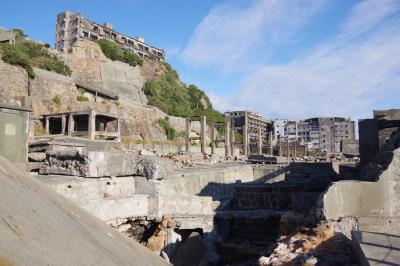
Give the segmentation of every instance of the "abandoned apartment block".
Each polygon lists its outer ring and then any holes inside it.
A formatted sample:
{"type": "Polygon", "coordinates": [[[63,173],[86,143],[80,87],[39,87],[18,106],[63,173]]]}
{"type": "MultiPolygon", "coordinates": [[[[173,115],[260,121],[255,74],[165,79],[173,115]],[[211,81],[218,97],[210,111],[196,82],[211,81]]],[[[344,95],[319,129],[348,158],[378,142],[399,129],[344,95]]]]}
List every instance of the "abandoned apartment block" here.
{"type": "Polygon", "coordinates": [[[111,114],[99,113],[91,109],[90,111],[74,112],[44,115],[42,120],[44,124],[45,131],[47,135],[67,135],[73,137],[82,137],[94,140],[120,140],[120,127],[118,117],[111,114]]]}
{"type": "Polygon", "coordinates": [[[130,37],[114,30],[112,24],[108,23],[100,24],[85,18],[80,12],[74,13],[66,11],[58,14],[57,18],[55,42],[55,48],[60,51],[69,52],[72,48],[73,44],[80,40],[88,40],[96,42],[101,39],[105,39],[120,44],[125,48],[135,53],[144,58],[148,58],[159,61],[165,59],[165,50],[157,48],[145,43],[143,37],[130,37]]]}

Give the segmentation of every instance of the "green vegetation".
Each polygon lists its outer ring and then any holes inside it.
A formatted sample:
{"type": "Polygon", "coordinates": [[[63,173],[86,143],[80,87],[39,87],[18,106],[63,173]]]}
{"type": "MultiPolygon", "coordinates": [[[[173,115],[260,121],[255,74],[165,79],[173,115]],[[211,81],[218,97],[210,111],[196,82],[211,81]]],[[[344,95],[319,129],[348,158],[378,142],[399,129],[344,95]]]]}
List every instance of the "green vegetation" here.
{"type": "Polygon", "coordinates": [[[167,139],[170,140],[175,140],[176,138],[176,132],[174,128],[171,125],[168,119],[168,117],[164,118],[166,119],[158,119],[157,122],[164,130],[167,136],[167,139]]]}
{"type": "Polygon", "coordinates": [[[61,104],[61,99],[59,95],[55,95],[52,100],[55,104],[60,106],[61,104]]]}
{"type": "Polygon", "coordinates": [[[220,121],[224,119],[222,114],[212,108],[211,102],[204,92],[194,85],[187,86],[180,81],[177,73],[169,64],[164,63],[166,71],[165,72],[159,81],[150,81],[145,84],[144,91],[148,99],[148,104],[159,108],[166,113],[170,115],[182,117],[198,116],[205,115],[208,123],[220,121]]]}
{"type": "Polygon", "coordinates": [[[130,51],[124,48],[118,44],[104,39],[102,39],[98,41],[98,42],[105,56],[114,61],[119,61],[124,62],[132,66],[140,65],[141,67],[143,64],[143,59],[133,52],[130,51]]]}
{"type": "Polygon", "coordinates": [[[27,72],[30,78],[35,78],[35,74],[32,67],[36,67],[68,76],[72,75],[71,74],[71,69],[62,62],[54,55],[49,54],[45,45],[32,41],[24,39],[27,35],[20,29],[16,29],[12,30],[16,33],[16,44],[10,44],[6,43],[0,44],[0,52],[2,55],[1,59],[5,62],[13,65],[17,65],[23,67],[27,72]]]}
{"type": "Polygon", "coordinates": [[[78,95],[77,97],[77,101],[81,102],[85,102],[89,101],[89,98],[87,96],[83,95],[78,95]]]}

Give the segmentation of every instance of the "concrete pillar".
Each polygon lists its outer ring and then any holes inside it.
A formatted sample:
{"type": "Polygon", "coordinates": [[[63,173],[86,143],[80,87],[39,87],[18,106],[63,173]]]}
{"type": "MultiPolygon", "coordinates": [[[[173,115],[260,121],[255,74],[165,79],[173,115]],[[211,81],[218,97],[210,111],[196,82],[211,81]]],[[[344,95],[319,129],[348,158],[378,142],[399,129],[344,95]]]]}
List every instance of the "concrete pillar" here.
{"type": "Polygon", "coordinates": [[[225,138],[224,142],[225,148],[225,156],[227,159],[230,155],[230,148],[231,144],[230,131],[231,125],[230,120],[230,116],[226,116],[224,120],[225,134],[225,138]]]}
{"type": "Polygon", "coordinates": [[[213,122],[211,125],[211,154],[213,155],[215,154],[216,142],[215,144],[216,138],[215,131],[216,127],[215,129],[215,125],[213,122]]]}
{"type": "Polygon", "coordinates": [[[190,145],[191,147],[190,142],[190,118],[187,117],[185,120],[185,140],[186,152],[190,152],[190,145]]]}
{"type": "Polygon", "coordinates": [[[49,135],[49,118],[47,117],[45,117],[45,131],[46,135],[49,135]]]}
{"type": "Polygon", "coordinates": [[[200,123],[201,127],[200,132],[200,136],[201,152],[203,153],[207,152],[205,151],[206,143],[206,126],[207,128],[206,121],[206,116],[201,116],[200,119],[200,123]]]}
{"type": "Polygon", "coordinates": [[[234,127],[232,127],[230,133],[230,137],[231,143],[230,141],[231,146],[230,150],[231,154],[231,156],[233,156],[235,152],[235,131],[234,127]]]}
{"type": "Polygon", "coordinates": [[[88,129],[88,138],[91,139],[95,139],[95,130],[96,132],[95,123],[96,112],[94,110],[90,110],[89,115],[89,119],[88,124],[89,122],[88,129]]]}
{"type": "Polygon", "coordinates": [[[62,115],[61,120],[61,128],[62,126],[61,130],[61,134],[62,134],[64,135],[66,131],[66,115],[62,115]]]}
{"type": "Polygon", "coordinates": [[[288,134],[287,141],[287,154],[286,154],[289,159],[290,156],[290,151],[289,140],[289,136],[288,134]]]}
{"type": "Polygon", "coordinates": [[[74,123],[75,123],[73,118],[73,114],[69,114],[68,119],[68,127],[67,132],[68,136],[72,136],[72,134],[74,131],[74,127],[75,127],[74,123]]]}
{"type": "Polygon", "coordinates": [[[273,156],[273,152],[272,137],[272,132],[269,132],[269,136],[268,134],[269,138],[268,143],[269,151],[269,155],[272,156],[273,156]]]}
{"type": "Polygon", "coordinates": [[[258,155],[262,155],[262,143],[263,145],[262,133],[261,129],[258,129],[257,144],[258,151],[258,155]]]}
{"type": "Polygon", "coordinates": [[[245,120],[242,131],[243,135],[242,134],[243,142],[243,152],[244,156],[248,157],[248,150],[249,146],[248,139],[248,120],[247,113],[245,113],[245,117],[244,118],[245,120]]]}
{"type": "Polygon", "coordinates": [[[282,149],[281,138],[279,134],[278,139],[278,156],[282,156],[282,149]]]}

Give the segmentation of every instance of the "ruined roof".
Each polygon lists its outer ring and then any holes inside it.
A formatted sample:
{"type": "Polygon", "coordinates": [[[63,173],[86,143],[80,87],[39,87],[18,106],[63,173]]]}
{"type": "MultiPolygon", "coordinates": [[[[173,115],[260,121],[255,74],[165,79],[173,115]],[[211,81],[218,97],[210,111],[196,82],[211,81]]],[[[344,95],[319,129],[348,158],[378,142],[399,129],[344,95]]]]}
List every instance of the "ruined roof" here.
{"type": "Polygon", "coordinates": [[[0,233],[1,237],[0,246],[0,265],[122,265],[152,265],[156,266],[169,265],[162,258],[151,252],[141,245],[130,240],[112,228],[58,194],[33,177],[23,173],[0,155],[0,233]]]}

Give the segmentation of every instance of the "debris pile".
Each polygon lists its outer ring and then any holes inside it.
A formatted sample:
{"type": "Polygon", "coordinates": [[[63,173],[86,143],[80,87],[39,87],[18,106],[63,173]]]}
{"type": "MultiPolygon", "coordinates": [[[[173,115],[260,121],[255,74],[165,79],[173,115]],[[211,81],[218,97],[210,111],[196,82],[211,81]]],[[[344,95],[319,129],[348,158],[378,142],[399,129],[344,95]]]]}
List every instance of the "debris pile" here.
{"type": "Polygon", "coordinates": [[[290,235],[282,238],[277,243],[277,245],[270,256],[266,257],[262,256],[259,260],[259,266],[297,265],[356,265],[352,252],[351,243],[343,234],[335,231],[335,227],[319,225],[313,228],[300,228],[290,235]]]}

